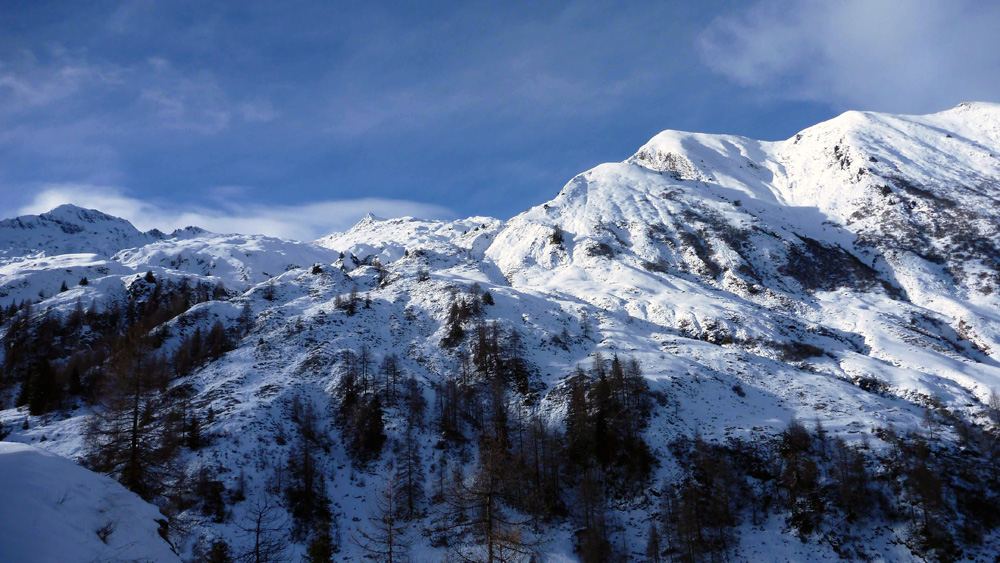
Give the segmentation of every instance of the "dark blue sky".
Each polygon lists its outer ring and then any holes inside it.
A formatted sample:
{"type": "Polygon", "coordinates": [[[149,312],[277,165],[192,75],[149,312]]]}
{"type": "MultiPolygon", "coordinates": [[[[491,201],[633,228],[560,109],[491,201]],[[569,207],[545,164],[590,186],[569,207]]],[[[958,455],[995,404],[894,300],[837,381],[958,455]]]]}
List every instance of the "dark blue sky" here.
{"type": "Polygon", "coordinates": [[[553,197],[572,176],[602,162],[624,159],[659,131],[668,128],[781,139],[849,108],[911,113],[941,110],[968,99],[1000,101],[1000,45],[995,37],[1000,11],[987,3],[855,0],[838,3],[736,2],[477,3],[187,2],[146,0],[127,2],[6,2],[0,5],[0,217],[71,201],[127,216],[141,227],[173,228],[192,221],[214,230],[254,230],[304,239],[346,227],[369,209],[380,215],[465,216],[479,214],[506,218],[553,197]]]}

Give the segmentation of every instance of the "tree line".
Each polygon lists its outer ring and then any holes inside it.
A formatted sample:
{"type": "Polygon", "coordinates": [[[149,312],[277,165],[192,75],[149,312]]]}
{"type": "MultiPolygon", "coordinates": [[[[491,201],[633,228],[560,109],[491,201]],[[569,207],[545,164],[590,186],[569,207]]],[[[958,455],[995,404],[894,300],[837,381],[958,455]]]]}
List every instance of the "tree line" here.
{"type": "Polygon", "coordinates": [[[3,341],[5,359],[0,368],[0,392],[17,389],[15,406],[27,406],[31,415],[41,415],[66,406],[68,400],[79,399],[89,403],[98,399],[106,379],[111,376],[108,362],[118,353],[133,345],[139,334],[159,361],[171,364],[173,377],[185,375],[198,365],[216,358],[232,345],[232,333],[219,322],[207,332],[198,331],[184,340],[178,353],[156,352],[171,333],[163,324],[202,302],[225,298],[227,294],[221,285],[195,284],[185,278],[176,282],[158,279],[150,272],[130,286],[124,302],[112,299],[102,305],[94,301],[86,308],[80,299],[68,314],[62,315],[51,310],[37,311],[37,306],[29,301],[5,312],[8,322],[3,341]]]}

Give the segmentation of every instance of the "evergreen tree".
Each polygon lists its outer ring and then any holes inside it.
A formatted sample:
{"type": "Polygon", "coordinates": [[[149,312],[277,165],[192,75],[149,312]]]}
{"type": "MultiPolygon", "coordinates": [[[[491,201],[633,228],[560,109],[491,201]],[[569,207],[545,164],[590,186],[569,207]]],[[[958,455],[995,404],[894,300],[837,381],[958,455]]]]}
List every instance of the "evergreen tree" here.
{"type": "Polygon", "coordinates": [[[404,379],[402,386],[403,392],[402,396],[406,409],[407,421],[418,429],[423,427],[427,405],[422,389],[417,379],[413,376],[409,376],[404,379]]]}
{"type": "Polygon", "coordinates": [[[245,552],[241,554],[239,561],[249,563],[275,563],[286,561],[285,554],[288,543],[284,511],[273,497],[265,492],[257,492],[248,500],[243,518],[237,525],[247,547],[245,552]]]}
{"type": "Polygon", "coordinates": [[[314,416],[306,415],[300,419],[300,428],[287,463],[288,486],[285,492],[289,510],[294,519],[296,536],[302,538],[320,522],[329,522],[332,516],[330,511],[326,485],[326,479],[319,467],[319,449],[314,416]]]}
{"type": "Polygon", "coordinates": [[[242,334],[244,335],[248,334],[253,327],[254,319],[249,299],[242,304],[240,315],[237,320],[237,324],[242,334]]]}
{"type": "Polygon", "coordinates": [[[609,538],[606,510],[600,478],[595,470],[589,469],[584,471],[583,475],[577,488],[576,501],[576,521],[581,530],[577,534],[577,551],[584,563],[598,563],[611,560],[612,548],[609,538]]]}
{"type": "Polygon", "coordinates": [[[207,563],[233,563],[233,559],[231,555],[229,546],[225,541],[220,539],[213,542],[206,558],[207,563]]]}
{"type": "Polygon", "coordinates": [[[402,441],[399,448],[396,471],[393,484],[396,490],[397,503],[400,517],[409,520],[416,516],[419,503],[423,500],[424,492],[424,472],[414,422],[408,419],[405,425],[402,441]]]}
{"type": "Polygon", "coordinates": [[[396,401],[397,383],[400,376],[399,361],[398,357],[394,354],[389,354],[384,357],[380,367],[381,372],[385,380],[385,394],[388,404],[392,404],[396,401]]]}
{"type": "Polygon", "coordinates": [[[221,321],[216,321],[212,326],[205,338],[204,345],[204,350],[209,360],[216,360],[234,347],[221,321]]]}
{"type": "Polygon", "coordinates": [[[475,547],[453,545],[460,557],[465,560],[480,560],[490,562],[526,560],[534,556],[538,541],[528,534],[527,521],[510,517],[504,497],[509,475],[508,470],[509,455],[502,441],[490,436],[483,436],[480,441],[479,458],[474,472],[470,479],[458,478],[446,496],[447,501],[452,510],[450,517],[451,528],[460,528],[470,532],[476,541],[475,547]]]}
{"type": "Polygon", "coordinates": [[[408,523],[398,516],[400,510],[399,497],[393,484],[387,481],[382,486],[373,500],[366,522],[358,526],[352,539],[370,558],[387,563],[407,561],[411,541],[408,536],[408,523]]]}
{"type": "Polygon", "coordinates": [[[569,461],[578,466],[585,466],[590,456],[593,445],[587,394],[590,383],[581,367],[577,366],[576,372],[569,381],[569,397],[565,422],[567,451],[569,461]]]}
{"type": "Polygon", "coordinates": [[[308,563],[329,563],[333,560],[333,556],[335,552],[333,541],[330,531],[330,527],[328,522],[323,522],[318,528],[309,542],[304,560],[308,563]]]}
{"type": "Polygon", "coordinates": [[[646,555],[650,563],[659,563],[662,559],[662,548],[660,542],[659,532],[655,520],[650,522],[649,529],[647,534],[646,555]]]}
{"type": "Polygon", "coordinates": [[[171,472],[170,463],[177,445],[168,417],[171,411],[167,396],[163,392],[166,382],[162,362],[152,354],[147,338],[139,329],[133,328],[122,340],[119,348],[113,355],[99,404],[90,418],[85,433],[87,452],[85,463],[96,471],[110,475],[147,500],[156,496],[169,483],[171,472]]]}
{"type": "Polygon", "coordinates": [[[276,287],[273,279],[270,279],[264,287],[263,292],[263,298],[268,301],[274,301],[276,298],[276,287]]]}
{"type": "Polygon", "coordinates": [[[809,431],[799,422],[793,419],[789,423],[781,437],[780,453],[785,462],[781,477],[781,483],[785,493],[786,505],[792,514],[790,522],[798,530],[801,537],[811,534],[820,523],[822,516],[822,505],[818,490],[820,474],[818,465],[811,454],[813,446],[809,431]]]}
{"type": "Polygon", "coordinates": [[[31,362],[21,389],[21,399],[19,403],[28,405],[30,414],[35,415],[44,414],[58,407],[62,397],[62,386],[57,382],[55,370],[47,357],[34,357],[31,362]]]}
{"type": "Polygon", "coordinates": [[[351,447],[357,459],[363,464],[377,458],[381,451],[386,438],[384,431],[384,415],[379,396],[376,394],[367,396],[360,400],[358,406],[355,410],[351,426],[352,430],[350,442],[351,447]]]}

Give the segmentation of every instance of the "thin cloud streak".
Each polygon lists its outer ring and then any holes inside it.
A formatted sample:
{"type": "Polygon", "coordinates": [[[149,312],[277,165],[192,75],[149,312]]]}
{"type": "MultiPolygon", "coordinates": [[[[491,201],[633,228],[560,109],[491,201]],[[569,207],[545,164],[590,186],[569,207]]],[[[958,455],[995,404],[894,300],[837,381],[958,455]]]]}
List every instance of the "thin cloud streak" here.
{"type": "MultiPolygon", "coordinates": [[[[66,203],[99,210],[128,220],[141,230],[156,228],[166,232],[193,225],[218,233],[262,234],[294,240],[314,240],[324,235],[348,229],[368,213],[390,217],[410,216],[428,219],[446,219],[456,216],[451,210],[441,206],[404,200],[377,198],[320,201],[304,205],[271,205],[249,204],[217,198],[219,205],[212,208],[187,206],[182,210],[178,206],[135,198],[118,188],[81,184],[52,184],[41,186],[30,202],[16,211],[18,215],[43,213],[66,203]]],[[[239,193],[239,187],[223,187],[222,192],[239,193]]]]}
{"type": "Polygon", "coordinates": [[[996,101],[1000,85],[1000,37],[994,31],[1000,28],[1000,5],[959,0],[847,0],[843,2],[783,2],[776,0],[762,0],[738,14],[717,17],[697,39],[701,57],[709,67],[740,85],[767,93],[774,98],[822,102],[837,108],[919,113],[943,110],[962,101],[996,101]]]}

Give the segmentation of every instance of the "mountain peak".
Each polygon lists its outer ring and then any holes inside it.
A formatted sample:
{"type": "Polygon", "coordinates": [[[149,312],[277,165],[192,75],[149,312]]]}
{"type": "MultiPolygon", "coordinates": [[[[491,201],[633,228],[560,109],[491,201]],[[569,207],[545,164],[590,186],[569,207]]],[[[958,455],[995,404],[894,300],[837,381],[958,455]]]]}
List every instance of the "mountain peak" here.
{"type": "Polygon", "coordinates": [[[386,219],[376,215],[372,212],[368,212],[356,225],[357,226],[371,224],[371,223],[385,221],[386,219]]]}
{"type": "Polygon", "coordinates": [[[954,108],[945,111],[1000,111],[1000,103],[971,101],[968,101],[957,104],[954,108]]]}
{"type": "MultiPolygon", "coordinates": [[[[195,226],[187,226],[187,227],[175,229],[169,236],[170,238],[185,239],[193,238],[213,234],[211,231],[195,226]]],[[[165,234],[163,238],[167,238],[165,234]]]]}
{"type": "Polygon", "coordinates": [[[0,221],[0,256],[22,256],[41,252],[48,255],[82,253],[92,253],[109,256],[122,249],[149,243],[158,238],[154,234],[142,233],[127,220],[99,211],[70,204],[63,204],[48,212],[37,215],[25,215],[0,221]]]}
{"type": "Polygon", "coordinates": [[[103,212],[98,210],[86,208],[72,204],[67,203],[58,206],[46,213],[39,216],[58,221],[81,222],[91,223],[102,222],[118,222],[131,224],[126,220],[103,212]]]}

